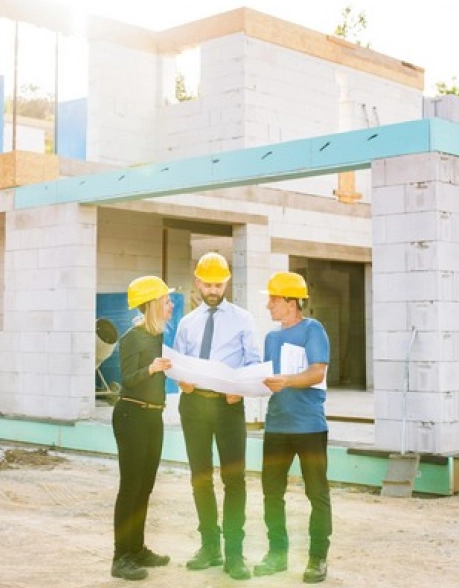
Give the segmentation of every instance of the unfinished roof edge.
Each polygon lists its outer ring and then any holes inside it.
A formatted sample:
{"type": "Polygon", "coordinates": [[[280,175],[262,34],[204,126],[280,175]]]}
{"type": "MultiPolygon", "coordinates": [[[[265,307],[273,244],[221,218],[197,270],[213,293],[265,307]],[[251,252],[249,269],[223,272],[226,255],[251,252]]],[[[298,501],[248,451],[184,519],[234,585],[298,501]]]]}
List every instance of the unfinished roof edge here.
{"type": "MultiPolygon", "coordinates": [[[[424,68],[388,56],[358,45],[350,43],[340,38],[315,31],[294,23],[244,7],[237,9],[211,16],[163,31],[155,32],[110,19],[97,16],[88,17],[84,30],[77,31],[89,39],[104,41],[144,51],[156,53],[176,53],[210,40],[241,32],[250,37],[384,78],[422,91],[424,87],[424,68]]],[[[75,14],[65,6],[59,6],[47,0],[1,0],[0,15],[19,20],[68,34],[77,34],[74,23],[75,14]]]]}
{"type": "Polygon", "coordinates": [[[459,156],[459,124],[442,119],[434,118],[406,122],[317,137],[237,150],[168,162],[161,162],[86,176],[77,177],[21,187],[15,192],[15,208],[19,209],[63,203],[74,203],[101,204],[109,202],[118,202],[176,194],[194,193],[198,191],[264,183],[352,170],[369,168],[374,160],[435,151],[459,156]]]}
{"type": "Polygon", "coordinates": [[[157,38],[158,48],[161,53],[173,53],[197,45],[201,42],[244,31],[247,36],[361,71],[392,80],[398,83],[420,90],[424,90],[424,68],[388,56],[352,43],[340,38],[315,31],[294,23],[248,8],[239,8],[234,10],[212,16],[158,33],[157,38]]]}

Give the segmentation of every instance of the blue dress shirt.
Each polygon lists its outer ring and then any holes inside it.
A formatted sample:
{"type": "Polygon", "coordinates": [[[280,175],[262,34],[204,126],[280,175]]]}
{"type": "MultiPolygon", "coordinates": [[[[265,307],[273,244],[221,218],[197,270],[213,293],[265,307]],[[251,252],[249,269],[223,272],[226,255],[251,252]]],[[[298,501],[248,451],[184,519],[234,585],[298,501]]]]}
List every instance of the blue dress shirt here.
{"type": "MultiPolygon", "coordinates": [[[[255,332],[255,323],[251,314],[246,310],[223,299],[214,315],[214,329],[211,350],[209,359],[220,361],[233,368],[239,368],[244,366],[261,362],[261,354],[255,332]]],[[[199,357],[204,328],[208,315],[209,306],[203,302],[199,306],[181,319],[178,326],[174,342],[174,349],[182,354],[195,357],[199,357]]]]}

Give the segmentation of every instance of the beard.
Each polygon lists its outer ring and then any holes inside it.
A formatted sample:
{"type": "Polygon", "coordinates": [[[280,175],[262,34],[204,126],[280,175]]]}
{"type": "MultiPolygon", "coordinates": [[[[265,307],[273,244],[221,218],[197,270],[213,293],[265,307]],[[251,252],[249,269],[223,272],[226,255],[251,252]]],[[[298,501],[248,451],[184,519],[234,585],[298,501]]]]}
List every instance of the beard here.
{"type": "Polygon", "coordinates": [[[202,300],[210,307],[214,307],[219,305],[222,301],[224,297],[223,296],[213,295],[214,294],[205,296],[201,293],[202,300]]]}

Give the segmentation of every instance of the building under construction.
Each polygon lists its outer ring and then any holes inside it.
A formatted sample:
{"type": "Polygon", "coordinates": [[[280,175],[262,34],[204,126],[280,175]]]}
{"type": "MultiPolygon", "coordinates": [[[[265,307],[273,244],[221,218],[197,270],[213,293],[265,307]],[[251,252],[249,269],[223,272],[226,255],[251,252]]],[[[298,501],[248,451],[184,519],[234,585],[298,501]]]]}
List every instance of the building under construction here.
{"type": "MultiPolygon", "coordinates": [[[[129,281],[145,273],[161,275],[177,292],[177,320],[197,302],[192,280],[195,260],[208,249],[224,253],[232,266],[231,300],[254,313],[261,337],[272,327],[262,290],[273,271],[295,270],[307,279],[310,299],[307,313],[323,322],[330,336],[332,356],[328,374],[329,387],[374,392],[375,449],[443,456],[449,492],[454,486],[454,455],[459,449],[459,163],[458,112],[456,100],[423,98],[423,68],[243,7],[159,33],[96,17],[80,22],[69,11],[42,0],[4,0],[0,9],[0,159],[0,438],[73,445],[77,428],[93,422],[97,414],[96,388],[116,383],[116,362],[108,369],[97,357],[95,321],[105,316],[121,329],[131,321],[123,298],[129,281]]],[[[178,391],[171,382],[165,419],[176,436],[178,391]]],[[[263,422],[264,401],[247,399],[248,421],[263,422]]],[[[103,450],[100,431],[85,449],[103,450]]]]}

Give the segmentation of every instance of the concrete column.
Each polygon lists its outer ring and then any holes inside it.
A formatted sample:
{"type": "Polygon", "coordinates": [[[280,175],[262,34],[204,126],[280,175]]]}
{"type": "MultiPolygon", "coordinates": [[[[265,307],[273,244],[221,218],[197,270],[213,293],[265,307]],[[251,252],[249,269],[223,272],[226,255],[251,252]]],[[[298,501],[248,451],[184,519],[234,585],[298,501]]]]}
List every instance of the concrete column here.
{"type": "Polygon", "coordinates": [[[377,161],[373,165],[373,247],[374,345],[375,436],[376,446],[382,449],[442,454],[459,451],[459,158],[438,153],[427,153],[377,161]]]}
{"type": "Polygon", "coordinates": [[[270,273],[269,269],[270,249],[270,239],[268,225],[252,224],[248,225],[236,225],[233,229],[232,283],[233,302],[253,313],[261,335],[264,334],[269,316],[265,307],[265,297],[260,291],[265,290],[270,273]]]}
{"type": "MultiPolygon", "coordinates": [[[[268,328],[272,328],[272,324],[266,308],[266,296],[260,292],[265,289],[270,273],[269,263],[270,259],[270,239],[268,225],[236,225],[233,229],[232,287],[233,291],[233,302],[250,311],[254,316],[258,330],[260,351],[263,355],[263,348],[264,336],[268,328]]],[[[251,422],[264,422],[267,400],[247,398],[245,402],[246,412],[246,421],[251,422]]]]}
{"type": "Polygon", "coordinates": [[[95,405],[95,348],[96,230],[97,208],[67,204],[6,213],[5,264],[6,270],[4,331],[1,338],[0,361],[2,368],[0,376],[0,412],[8,415],[65,420],[76,420],[90,417],[95,405]]]}

